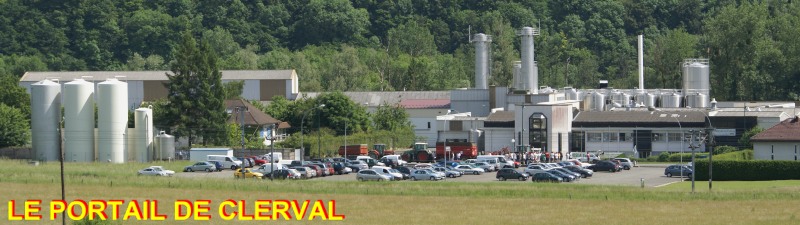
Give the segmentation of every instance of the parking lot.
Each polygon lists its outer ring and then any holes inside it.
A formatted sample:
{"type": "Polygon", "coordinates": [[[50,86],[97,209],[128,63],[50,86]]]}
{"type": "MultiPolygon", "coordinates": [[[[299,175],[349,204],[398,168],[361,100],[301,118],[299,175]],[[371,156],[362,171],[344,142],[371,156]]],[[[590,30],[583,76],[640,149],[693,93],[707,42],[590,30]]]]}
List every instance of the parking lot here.
{"type": "MultiPolygon", "coordinates": [[[[674,182],[679,182],[682,178],[674,177],[666,177],[663,173],[668,164],[646,164],[635,167],[630,170],[624,170],[620,172],[613,173],[609,172],[595,172],[593,177],[579,180],[571,183],[584,184],[613,185],[641,186],[641,179],[644,179],[645,187],[656,187],[674,182]]],[[[440,182],[521,182],[515,180],[503,181],[499,181],[495,178],[496,172],[489,172],[478,175],[466,175],[456,178],[447,178],[440,182]]],[[[218,178],[233,179],[233,172],[230,170],[225,170],[221,172],[177,172],[176,177],[203,178],[218,178]]],[[[313,180],[326,181],[356,181],[355,173],[350,174],[327,176],[328,177],[313,178],[313,180]]],[[[522,171],[523,167],[517,170],[522,171]]],[[[411,181],[400,181],[403,182],[413,182],[411,181]]],[[[421,182],[431,182],[429,181],[418,181],[421,182]]]]}

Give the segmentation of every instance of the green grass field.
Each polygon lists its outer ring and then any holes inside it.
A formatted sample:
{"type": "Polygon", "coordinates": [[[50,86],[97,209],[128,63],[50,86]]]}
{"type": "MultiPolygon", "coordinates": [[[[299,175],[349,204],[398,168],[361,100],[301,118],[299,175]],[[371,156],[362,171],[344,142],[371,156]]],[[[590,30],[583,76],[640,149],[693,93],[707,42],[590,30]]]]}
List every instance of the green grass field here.
{"type": "MultiPolygon", "coordinates": [[[[161,177],[136,177],[136,171],[150,165],[134,163],[118,165],[86,163],[70,163],[65,166],[67,199],[155,199],[169,205],[163,211],[172,218],[172,202],[178,199],[208,199],[215,203],[230,199],[253,201],[259,199],[336,200],[337,206],[336,213],[346,215],[345,221],[290,221],[294,223],[372,224],[526,224],[536,223],[559,224],[596,224],[604,220],[614,224],[800,224],[800,181],[742,182],[714,182],[714,191],[709,193],[705,182],[696,182],[698,194],[687,193],[689,182],[681,182],[660,188],[648,188],[567,184],[544,184],[524,182],[328,182],[311,180],[297,181],[279,181],[161,177]]],[[[31,224],[22,222],[8,221],[7,201],[12,200],[39,199],[48,200],[60,198],[58,163],[49,163],[34,167],[20,161],[2,160],[0,164],[0,198],[3,202],[0,214],[4,215],[0,224],[31,224]]],[[[215,217],[210,221],[123,221],[110,224],[248,224],[287,223],[287,221],[225,221],[215,217]]],[[[179,172],[188,162],[159,163],[168,168],[179,172]]],[[[38,221],[33,224],[60,224],[60,221],[38,221]]]]}

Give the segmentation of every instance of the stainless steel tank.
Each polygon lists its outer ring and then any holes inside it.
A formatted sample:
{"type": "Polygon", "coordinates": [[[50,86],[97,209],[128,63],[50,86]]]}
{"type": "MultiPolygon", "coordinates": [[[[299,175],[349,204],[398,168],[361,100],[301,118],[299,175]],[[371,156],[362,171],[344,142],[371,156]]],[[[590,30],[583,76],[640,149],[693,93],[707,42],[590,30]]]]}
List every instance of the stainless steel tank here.
{"type": "Polygon", "coordinates": [[[595,92],[591,91],[589,92],[588,92],[582,97],[581,108],[584,111],[595,111],[591,108],[594,106],[594,101],[593,96],[595,92]]]}
{"type": "Polygon", "coordinates": [[[693,93],[695,94],[687,95],[686,98],[686,105],[687,107],[696,108],[708,108],[709,100],[709,96],[701,93],[693,93]]]}
{"type": "Polygon", "coordinates": [[[593,100],[592,101],[592,110],[597,111],[605,111],[606,95],[599,92],[595,92],[592,96],[593,100]]]}
{"type": "Polygon", "coordinates": [[[661,99],[661,107],[664,108],[677,108],[681,107],[681,103],[682,95],[678,93],[673,92],[671,93],[662,93],[660,97],[661,99]]]}
{"type": "Polygon", "coordinates": [[[710,85],[710,74],[709,63],[708,59],[685,59],[682,65],[683,78],[682,81],[683,94],[687,96],[694,93],[701,93],[707,96],[709,95],[710,85]]]}
{"type": "Polygon", "coordinates": [[[160,131],[156,137],[157,147],[154,151],[158,151],[153,154],[155,160],[175,160],[175,137],[171,135],[167,134],[163,131],[160,131]]]}
{"type": "Polygon", "coordinates": [[[622,106],[623,107],[630,105],[630,103],[632,99],[631,95],[627,93],[619,91],[616,91],[612,93],[612,99],[613,103],[616,103],[622,106]]]}

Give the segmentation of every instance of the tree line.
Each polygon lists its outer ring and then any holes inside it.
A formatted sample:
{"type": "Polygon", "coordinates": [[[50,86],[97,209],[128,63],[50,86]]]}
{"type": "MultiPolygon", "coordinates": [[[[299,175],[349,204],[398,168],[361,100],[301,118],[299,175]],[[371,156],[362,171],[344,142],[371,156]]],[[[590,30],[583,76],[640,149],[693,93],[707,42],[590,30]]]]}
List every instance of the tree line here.
{"type": "Polygon", "coordinates": [[[800,32],[800,8],[791,1],[686,0],[682,1],[576,0],[556,1],[538,0],[500,1],[426,0],[292,0],[270,1],[257,0],[203,1],[182,0],[150,1],[92,0],[51,2],[47,1],[3,0],[0,6],[0,73],[17,76],[31,70],[166,70],[175,58],[171,50],[180,43],[180,32],[189,31],[201,41],[207,41],[220,58],[220,69],[296,69],[300,75],[300,88],[304,91],[364,91],[443,90],[473,86],[474,49],[469,42],[469,34],[482,33],[492,35],[490,84],[506,86],[511,82],[512,62],[519,59],[519,39],[514,32],[526,25],[541,28],[541,35],[536,37],[536,50],[540,74],[540,84],[555,87],[570,86],[592,89],[600,79],[607,79],[614,88],[633,88],[637,83],[635,36],[644,33],[646,41],[646,85],[653,88],[680,88],[680,63],[683,58],[710,58],[713,96],[719,100],[798,100],[797,81],[800,75],[798,55],[800,48],[794,39],[800,32]]]}

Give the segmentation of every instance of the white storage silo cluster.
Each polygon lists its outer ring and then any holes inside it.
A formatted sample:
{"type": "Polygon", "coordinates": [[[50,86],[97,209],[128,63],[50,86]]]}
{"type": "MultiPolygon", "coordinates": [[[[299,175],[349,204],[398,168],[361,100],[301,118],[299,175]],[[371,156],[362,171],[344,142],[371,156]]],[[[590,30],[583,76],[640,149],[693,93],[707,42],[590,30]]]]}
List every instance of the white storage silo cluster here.
{"type": "Polygon", "coordinates": [[[153,127],[152,108],[140,108],[135,110],[134,119],[135,127],[134,132],[131,136],[130,140],[134,142],[133,149],[131,149],[131,155],[133,155],[133,159],[138,162],[147,162],[154,158],[152,149],[154,140],[153,133],[153,127]]]}
{"type": "Polygon", "coordinates": [[[58,83],[48,80],[43,80],[31,85],[31,108],[32,142],[33,156],[35,160],[46,161],[57,161],[60,157],[61,140],[60,135],[61,105],[61,87],[58,83]]]}
{"type": "Polygon", "coordinates": [[[94,161],[95,157],[94,145],[95,147],[94,129],[95,125],[94,114],[94,85],[90,82],[80,79],[75,80],[64,84],[63,98],[64,112],[65,119],[64,128],[65,161],[74,162],[89,162],[94,161]]]}
{"type": "Polygon", "coordinates": [[[103,162],[121,163],[125,162],[125,144],[128,113],[128,96],[127,83],[114,79],[109,79],[98,84],[97,92],[98,96],[98,144],[97,153],[98,161],[103,162]]]}

